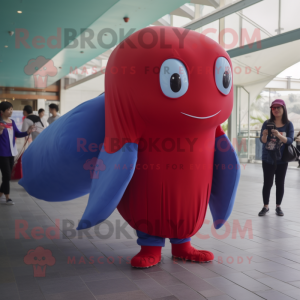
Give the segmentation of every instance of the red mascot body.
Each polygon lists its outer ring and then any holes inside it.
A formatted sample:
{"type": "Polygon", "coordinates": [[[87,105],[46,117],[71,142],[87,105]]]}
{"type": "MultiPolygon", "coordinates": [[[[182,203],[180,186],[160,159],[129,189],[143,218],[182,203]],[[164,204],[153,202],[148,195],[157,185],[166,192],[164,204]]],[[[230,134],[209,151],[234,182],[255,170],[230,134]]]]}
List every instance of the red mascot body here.
{"type": "Polygon", "coordinates": [[[32,196],[48,201],[67,201],[89,193],[89,201],[77,229],[84,229],[97,225],[109,217],[116,208],[128,223],[136,230],[141,251],[131,260],[132,266],[141,268],[153,266],[161,261],[161,250],[165,243],[165,238],[169,238],[172,245],[172,256],[199,262],[211,261],[214,257],[212,252],[194,249],[191,244],[191,237],[197,233],[202,226],[209,205],[216,229],[220,228],[229,217],[233,207],[240,174],[238,159],[230,142],[221,127],[231,114],[233,103],[232,63],[226,51],[218,44],[204,35],[180,28],[154,26],[137,31],[118,45],[111,54],[105,72],[105,93],[76,107],[45,129],[23,155],[23,179],[19,182],[32,196]],[[96,147],[104,142],[103,148],[96,147]],[[78,120],[84,120],[78,127],[78,120]]]}
{"type": "MultiPolygon", "coordinates": [[[[137,165],[133,176],[118,207],[119,212],[130,225],[137,230],[142,251],[132,261],[132,265],[138,267],[148,267],[160,261],[160,252],[164,242],[157,238],[171,238],[173,255],[196,261],[208,261],[213,259],[213,253],[196,250],[190,246],[189,238],[199,231],[204,221],[211,192],[213,173],[215,139],[224,134],[220,126],[230,115],[233,104],[233,89],[226,95],[220,92],[215,81],[215,72],[219,71],[215,61],[220,57],[227,59],[229,70],[231,69],[230,59],[226,51],[214,41],[199,33],[178,28],[152,27],[135,33],[117,47],[110,57],[106,70],[105,98],[106,130],[105,150],[111,154],[118,150],[127,142],[139,144],[137,165]],[[165,75],[170,82],[170,69],[172,69],[172,60],[181,62],[176,73],[188,82],[188,88],[184,95],[178,97],[165,94],[158,80],[159,75],[162,83],[165,75]],[[163,71],[160,66],[167,61],[163,71]],[[176,239],[181,240],[180,244],[176,239]]],[[[131,168],[122,164],[119,168],[131,168]]]]}

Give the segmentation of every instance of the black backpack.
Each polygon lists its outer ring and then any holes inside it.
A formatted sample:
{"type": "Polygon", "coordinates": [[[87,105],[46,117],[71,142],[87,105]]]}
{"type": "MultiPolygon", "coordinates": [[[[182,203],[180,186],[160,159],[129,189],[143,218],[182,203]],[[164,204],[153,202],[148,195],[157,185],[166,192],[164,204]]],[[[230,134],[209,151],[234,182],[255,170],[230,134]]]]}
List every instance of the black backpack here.
{"type": "Polygon", "coordinates": [[[27,118],[28,119],[30,119],[33,123],[37,123],[40,122],[43,128],[44,126],[39,116],[31,114],[32,115],[28,115],[27,118]]]}

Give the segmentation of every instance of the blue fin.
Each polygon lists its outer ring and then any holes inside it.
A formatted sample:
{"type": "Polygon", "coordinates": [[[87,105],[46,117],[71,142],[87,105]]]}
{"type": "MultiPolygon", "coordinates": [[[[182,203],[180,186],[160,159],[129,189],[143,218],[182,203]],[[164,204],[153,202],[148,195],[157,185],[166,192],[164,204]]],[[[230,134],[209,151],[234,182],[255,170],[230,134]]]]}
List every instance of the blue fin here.
{"type": "Polygon", "coordinates": [[[232,211],[235,199],[237,189],[240,177],[240,166],[238,158],[235,151],[228,138],[225,134],[216,138],[215,145],[214,164],[213,179],[210,198],[209,203],[210,208],[213,218],[215,228],[218,229],[223,226],[229,217],[232,211]]]}
{"type": "Polygon", "coordinates": [[[138,145],[133,143],[127,143],[118,151],[112,154],[107,153],[103,148],[99,155],[99,164],[103,168],[99,167],[100,171],[92,182],[92,187],[87,206],[77,229],[85,229],[94,226],[108,218],[117,206],[119,203],[133,175],[137,159],[137,155],[138,145]]]}
{"type": "Polygon", "coordinates": [[[91,100],[86,101],[58,119],[41,133],[36,138],[24,153],[22,159],[23,177],[19,182],[31,196],[48,201],[64,201],[73,199],[88,194],[90,191],[92,181],[90,171],[85,169],[85,167],[89,160],[98,158],[105,136],[105,123],[104,94],[103,94],[91,100]]]}

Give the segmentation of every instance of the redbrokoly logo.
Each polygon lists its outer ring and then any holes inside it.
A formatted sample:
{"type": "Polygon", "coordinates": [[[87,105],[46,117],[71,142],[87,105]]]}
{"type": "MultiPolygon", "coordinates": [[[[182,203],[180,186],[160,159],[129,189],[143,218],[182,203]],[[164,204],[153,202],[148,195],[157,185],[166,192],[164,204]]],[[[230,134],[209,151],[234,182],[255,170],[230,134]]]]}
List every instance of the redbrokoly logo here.
{"type": "Polygon", "coordinates": [[[57,72],[57,68],[54,65],[53,61],[42,56],[40,56],[35,59],[33,59],[29,60],[27,64],[24,68],[24,72],[28,75],[33,76],[34,82],[34,87],[39,89],[46,88],[47,86],[48,76],[52,77],[56,76],[57,72]]]}
{"type": "Polygon", "coordinates": [[[47,265],[52,267],[55,263],[55,259],[53,256],[51,251],[42,247],[38,247],[34,250],[29,250],[27,254],[24,258],[24,263],[28,265],[33,265],[34,277],[45,277],[46,273],[46,269],[47,265]]]}

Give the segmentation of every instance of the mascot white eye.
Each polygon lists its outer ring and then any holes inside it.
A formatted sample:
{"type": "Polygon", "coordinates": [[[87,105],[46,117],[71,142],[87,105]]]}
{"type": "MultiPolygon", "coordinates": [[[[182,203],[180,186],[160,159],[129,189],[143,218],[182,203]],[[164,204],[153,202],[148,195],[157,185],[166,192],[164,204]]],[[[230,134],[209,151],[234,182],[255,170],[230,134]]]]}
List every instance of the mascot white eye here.
{"type": "Polygon", "coordinates": [[[163,93],[168,97],[173,98],[178,98],[184,95],[188,89],[189,84],[188,80],[188,76],[186,68],[182,62],[176,59],[167,59],[162,65],[160,69],[160,73],[159,77],[160,81],[160,85],[163,93]]]}
{"type": "Polygon", "coordinates": [[[232,85],[232,74],[231,67],[227,59],[223,57],[219,57],[216,62],[215,67],[214,73],[215,75],[215,81],[218,89],[222,94],[227,95],[228,95],[231,89],[232,85]]]}

